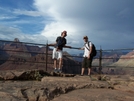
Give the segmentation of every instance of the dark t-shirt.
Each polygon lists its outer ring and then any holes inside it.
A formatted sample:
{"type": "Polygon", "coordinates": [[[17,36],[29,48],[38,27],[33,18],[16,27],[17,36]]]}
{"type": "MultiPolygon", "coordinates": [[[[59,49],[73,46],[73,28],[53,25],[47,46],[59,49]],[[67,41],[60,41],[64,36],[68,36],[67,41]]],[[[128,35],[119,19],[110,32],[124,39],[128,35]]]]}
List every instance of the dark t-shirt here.
{"type": "Polygon", "coordinates": [[[57,37],[56,41],[57,43],[55,47],[58,47],[58,49],[62,50],[66,43],[66,39],[64,37],[58,36],[60,37],[57,37]]]}

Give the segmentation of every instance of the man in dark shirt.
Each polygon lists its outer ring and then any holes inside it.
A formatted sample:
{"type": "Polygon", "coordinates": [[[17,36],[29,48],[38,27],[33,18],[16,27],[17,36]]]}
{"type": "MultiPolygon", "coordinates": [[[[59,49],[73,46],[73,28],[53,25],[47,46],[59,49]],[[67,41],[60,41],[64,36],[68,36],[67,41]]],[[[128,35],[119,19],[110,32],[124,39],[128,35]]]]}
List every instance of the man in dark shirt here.
{"type": "Polygon", "coordinates": [[[49,46],[54,46],[52,57],[54,60],[54,72],[58,72],[61,73],[62,71],[62,66],[63,54],[62,49],[63,51],[63,47],[72,48],[70,46],[66,46],[66,44],[67,42],[65,37],[67,36],[67,31],[63,31],[61,34],[61,36],[57,37],[56,41],[57,42],[53,44],[49,44],[49,46]],[[59,60],[59,65],[57,69],[56,63],[57,65],[57,60],[59,60]]]}

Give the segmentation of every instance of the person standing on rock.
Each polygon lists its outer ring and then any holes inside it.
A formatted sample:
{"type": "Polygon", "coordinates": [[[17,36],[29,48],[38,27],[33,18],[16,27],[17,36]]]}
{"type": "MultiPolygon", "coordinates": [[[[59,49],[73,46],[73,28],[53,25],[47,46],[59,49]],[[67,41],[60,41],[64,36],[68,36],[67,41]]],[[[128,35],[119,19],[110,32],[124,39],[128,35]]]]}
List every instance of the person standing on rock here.
{"type": "Polygon", "coordinates": [[[66,46],[67,41],[65,37],[67,36],[67,31],[64,30],[61,34],[61,36],[58,36],[55,43],[51,44],[48,44],[48,46],[54,46],[52,57],[53,60],[54,58],[54,72],[58,72],[61,73],[62,71],[62,66],[63,54],[63,50],[62,52],[63,48],[63,47],[70,48],[72,47],[70,46],[66,46]],[[59,65],[57,69],[57,66],[57,60],[59,60],[59,65]]]}
{"type": "Polygon", "coordinates": [[[88,75],[91,76],[91,69],[93,57],[91,54],[92,50],[92,42],[90,41],[88,41],[88,37],[86,36],[83,37],[84,42],[85,42],[83,47],[81,48],[80,49],[80,50],[84,50],[84,53],[83,58],[84,56],[82,63],[81,76],[85,75],[84,74],[85,68],[88,68],[88,75]]]}

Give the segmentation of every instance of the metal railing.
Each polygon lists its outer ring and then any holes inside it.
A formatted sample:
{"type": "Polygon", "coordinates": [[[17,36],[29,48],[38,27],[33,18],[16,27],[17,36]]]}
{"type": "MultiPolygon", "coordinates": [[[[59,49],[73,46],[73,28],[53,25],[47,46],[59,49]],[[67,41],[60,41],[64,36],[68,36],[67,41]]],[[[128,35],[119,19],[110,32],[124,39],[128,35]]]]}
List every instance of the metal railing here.
{"type": "MultiPolygon", "coordinates": [[[[33,66],[35,70],[35,68],[38,69],[44,69],[47,71],[52,70],[53,62],[51,58],[52,54],[52,48],[51,48],[46,44],[29,43],[25,42],[16,42],[12,41],[0,40],[0,69],[6,70],[9,69],[13,69],[9,67],[11,66],[6,66],[11,64],[17,68],[22,67],[21,69],[23,69],[23,66],[28,68],[26,69],[32,69],[33,66]],[[8,60],[8,64],[7,62],[8,60]],[[18,66],[17,64],[18,62],[18,66]],[[27,64],[28,66],[26,66],[27,64]],[[29,68],[27,67],[29,66],[29,68]]],[[[101,49],[97,50],[97,55],[98,56],[94,57],[93,63],[93,67],[97,68],[100,72],[104,67],[111,68],[116,67],[116,66],[110,64],[117,62],[120,59],[134,59],[134,57],[121,57],[122,54],[118,56],[112,57],[112,54],[111,56],[108,54],[115,53],[127,51],[126,53],[130,51],[134,50],[134,48],[129,48],[131,49],[115,49],[105,50],[101,49]],[[107,55],[109,55],[109,57],[105,57],[105,53],[107,55]]],[[[63,59],[63,68],[65,72],[73,73],[77,73],[80,72],[81,68],[81,62],[83,57],[80,55],[81,56],[66,54],[64,54],[63,59]]],[[[73,47],[70,49],[78,49],[78,47],[73,47]]],[[[118,67],[120,67],[119,65],[118,67]]]]}

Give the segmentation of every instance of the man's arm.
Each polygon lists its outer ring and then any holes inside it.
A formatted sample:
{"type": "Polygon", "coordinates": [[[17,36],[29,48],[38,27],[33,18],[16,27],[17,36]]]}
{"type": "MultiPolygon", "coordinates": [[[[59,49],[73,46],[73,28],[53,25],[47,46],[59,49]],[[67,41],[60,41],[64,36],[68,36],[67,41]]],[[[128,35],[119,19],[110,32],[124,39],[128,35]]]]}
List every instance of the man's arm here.
{"type": "Polygon", "coordinates": [[[55,43],[49,44],[47,45],[50,46],[54,46],[58,43],[56,41],[55,43]]]}
{"type": "Polygon", "coordinates": [[[48,44],[48,46],[55,46],[57,43],[59,39],[59,37],[57,37],[55,43],[48,44]]]}
{"type": "Polygon", "coordinates": [[[92,43],[91,43],[89,52],[88,57],[89,58],[90,58],[92,51],[92,43]]]}
{"type": "Polygon", "coordinates": [[[84,50],[85,48],[84,44],[83,47],[79,48],[79,50],[84,50]]]}
{"type": "Polygon", "coordinates": [[[66,45],[63,47],[68,48],[73,48],[70,46],[66,46],[66,45]]]}
{"type": "Polygon", "coordinates": [[[92,52],[92,46],[90,46],[90,49],[89,54],[93,53],[92,52]]]}
{"type": "Polygon", "coordinates": [[[80,50],[84,50],[84,47],[80,48],[78,49],[80,50]]]}

